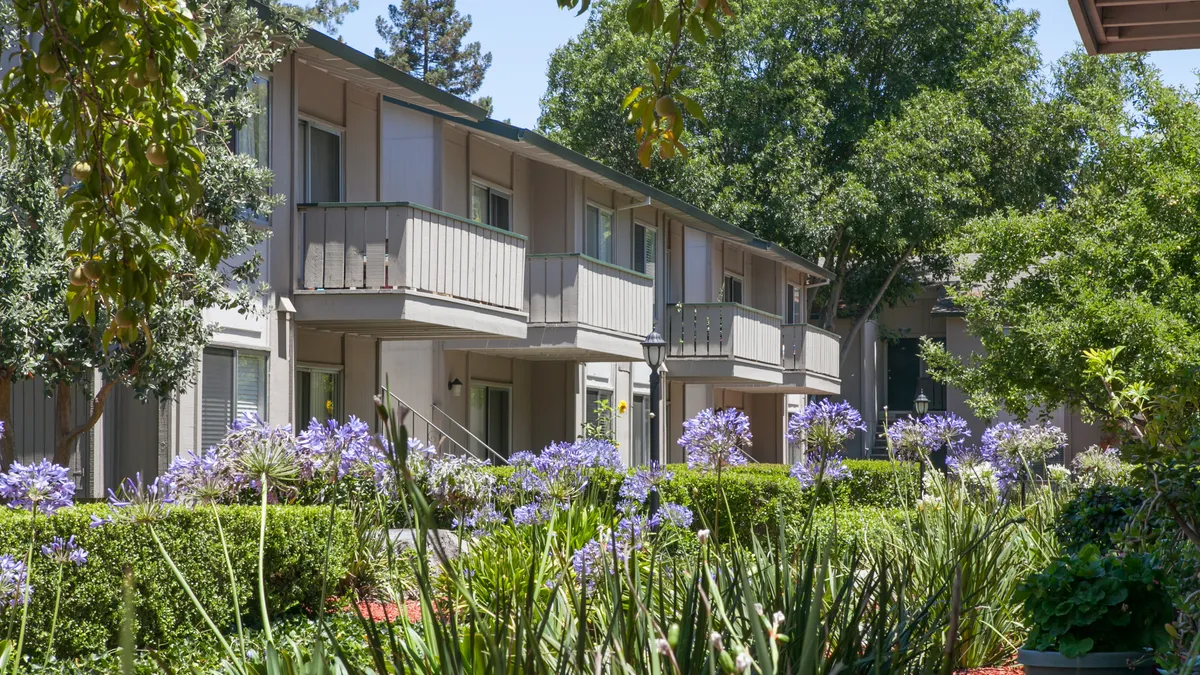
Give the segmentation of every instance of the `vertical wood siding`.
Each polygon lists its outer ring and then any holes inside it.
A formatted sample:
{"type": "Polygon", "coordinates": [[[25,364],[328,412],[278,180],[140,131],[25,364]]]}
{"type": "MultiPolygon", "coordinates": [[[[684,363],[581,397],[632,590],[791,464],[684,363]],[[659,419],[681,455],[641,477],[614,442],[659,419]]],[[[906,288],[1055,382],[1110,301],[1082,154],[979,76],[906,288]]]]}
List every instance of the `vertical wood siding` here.
{"type": "Polygon", "coordinates": [[[703,357],[728,358],[758,362],[776,366],[780,365],[781,319],[777,316],[735,303],[696,303],[682,305],[678,308],[668,308],[669,335],[668,339],[670,356],[686,358],[703,357]]]}
{"type": "Polygon", "coordinates": [[[640,339],[650,331],[652,321],[654,283],[652,278],[577,254],[533,255],[528,260],[529,323],[576,323],[630,336],[640,339]]]}
{"type": "MultiPolygon", "coordinates": [[[[23,463],[40,462],[43,458],[53,460],[55,431],[54,426],[55,398],[47,395],[45,385],[41,377],[14,383],[12,392],[11,427],[4,432],[13,436],[15,448],[15,461],[23,463]]],[[[72,465],[72,476],[83,493],[89,480],[87,469],[90,465],[90,434],[86,433],[79,436],[75,442],[72,465]]],[[[88,393],[82,385],[76,385],[73,392],[71,416],[73,425],[81,424],[88,416],[88,393]]]]}
{"type": "Polygon", "coordinates": [[[303,232],[301,288],[306,289],[341,290],[412,290],[521,311],[525,303],[525,259],[526,241],[523,237],[448,214],[406,203],[388,204],[354,204],[299,207],[303,232]]]}
{"type": "Polygon", "coordinates": [[[783,369],[790,371],[806,371],[840,379],[840,337],[836,335],[807,324],[786,324],[782,326],[783,346],[783,369]]]}

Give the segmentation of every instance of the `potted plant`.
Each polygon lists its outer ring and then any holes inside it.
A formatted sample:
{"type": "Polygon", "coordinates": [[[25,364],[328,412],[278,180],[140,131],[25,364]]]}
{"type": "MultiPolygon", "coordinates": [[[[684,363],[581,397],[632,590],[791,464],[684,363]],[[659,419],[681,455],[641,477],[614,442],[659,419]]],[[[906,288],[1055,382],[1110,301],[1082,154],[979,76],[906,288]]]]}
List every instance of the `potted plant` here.
{"type": "Polygon", "coordinates": [[[1044,571],[1031,575],[1018,588],[1016,598],[1024,602],[1024,612],[1031,629],[1025,648],[1018,651],[1018,659],[1028,675],[1061,675],[1067,673],[1085,673],[1089,675],[1124,675],[1154,672],[1154,652],[1165,647],[1168,640],[1166,625],[1173,619],[1172,603],[1161,572],[1148,555],[1111,553],[1102,556],[1095,545],[1090,544],[1075,554],[1052,561],[1044,571]]]}

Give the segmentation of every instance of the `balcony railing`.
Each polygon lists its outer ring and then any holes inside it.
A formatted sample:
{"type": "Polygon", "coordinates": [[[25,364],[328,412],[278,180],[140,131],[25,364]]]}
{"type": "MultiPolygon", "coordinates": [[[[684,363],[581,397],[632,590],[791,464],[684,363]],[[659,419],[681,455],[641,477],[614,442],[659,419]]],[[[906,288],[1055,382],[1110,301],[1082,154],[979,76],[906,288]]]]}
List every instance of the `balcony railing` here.
{"type": "Polygon", "coordinates": [[[781,318],[773,314],[735,303],[686,303],[667,310],[669,329],[668,341],[670,358],[722,358],[756,362],[780,368],[781,318]]]}
{"type": "Polygon", "coordinates": [[[784,371],[805,371],[836,379],[840,379],[840,337],[835,334],[807,324],[784,324],[782,328],[782,362],[784,371]]]}
{"type": "Polygon", "coordinates": [[[640,339],[651,330],[654,282],[652,277],[629,270],[580,254],[528,255],[529,323],[578,324],[640,339]]]}
{"type": "Polygon", "coordinates": [[[411,290],[521,311],[525,303],[525,261],[526,237],[409,202],[387,203],[333,203],[298,205],[301,221],[301,289],[326,290],[411,290]]]}

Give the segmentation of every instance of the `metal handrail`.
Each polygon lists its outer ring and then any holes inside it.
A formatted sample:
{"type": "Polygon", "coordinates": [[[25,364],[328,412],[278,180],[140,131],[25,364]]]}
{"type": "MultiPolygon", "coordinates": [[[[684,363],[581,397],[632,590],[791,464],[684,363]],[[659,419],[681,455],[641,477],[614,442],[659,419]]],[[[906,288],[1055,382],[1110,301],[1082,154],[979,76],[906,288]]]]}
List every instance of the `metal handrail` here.
{"type": "Polygon", "coordinates": [[[445,440],[456,446],[464,453],[471,454],[468,448],[465,447],[414,408],[409,405],[394,393],[385,389],[387,394],[406,410],[412,413],[417,417],[424,421],[428,428],[432,428],[445,440]]]}
{"type": "Polygon", "coordinates": [[[448,420],[484,448],[492,455],[501,460],[505,464],[509,464],[508,459],[493,449],[486,443],[475,435],[468,429],[462,425],[445,411],[435,404],[431,404],[435,413],[440,413],[444,418],[448,420]]]}

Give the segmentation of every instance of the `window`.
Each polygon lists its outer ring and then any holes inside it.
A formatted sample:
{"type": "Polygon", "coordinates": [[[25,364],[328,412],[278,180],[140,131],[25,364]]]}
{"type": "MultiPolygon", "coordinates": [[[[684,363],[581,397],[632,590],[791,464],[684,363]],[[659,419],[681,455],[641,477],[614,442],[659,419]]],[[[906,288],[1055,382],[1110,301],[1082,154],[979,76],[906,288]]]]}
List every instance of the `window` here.
{"type": "Polygon", "coordinates": [[[475,182],[472,186],[471,219],[511,232],[510,216],[511,212],[511,199],[510,195],[491,187],[475,182]]]}
{"type": "Polygon", "coordinates": [[[242,127],[238,128],[234,134],[234,152],[254,157],[261,167],[269,167],[270,115],[270,78],[255,75],[249,82],[248,89],[254,102],[256,111],[242,127]]]}
{"type": "Polygon", "coordinates": [[[632,435],[631,464],[636,466],[649,464],[650,455],[649,450],[649,444],[651,436],[650,401],[648,396],[636,393],[633,397],[632,410],[632,435]]]}
{"type": "Polygon", "coordinates": [[[261,353],[219,348],[208,348],[203,352],[201,396],[201,447],[206,448],[219,443],[225,435],[231,422],[237,417],[245,413],[266,414],[266,356],[261,353]]]}
{"type": "Polygon", "coordinates": [[[801,297],[800,288],[792,284],[788,284],[786,302],[787,302],[786,323],[791,324],[804,323],[801,307],[801,297]]]}
{"type": "MultiPolygon", "coordinates": [[[[470,392],[469,407],[470,432],[501,456],[507,458],[510,452],[511,404],[511,388],[491,385],[472,384],[470,392]]],[[[478,457],[491,461],[497,459],[472,438],[472,452],[478,457]]]]}
{"type": "Polygon", "coordinates": [[[612,409],[612,393],[597,389],[588,388],[586,391],[586,423],[591,428],[595,428],[601,424],[611,427],[612,419],[605,420],[601,418],[598,407],[601,401],[607,402],[610,410],[612,409]]]}
{"type": "Polygon", "coordinates": [[[295,428],[300,429],[307,427],[309,421],[314,419],[321,423],[331,419],[341,419],[341,373],[336,370],[304,367],[296,369],[297,381],[295,428]]]}
{"type": "Polygon", "coordinates": [[[301,184],[302,203],[340,202],[343,198],[343,171],[342,152],[343,136],[342,132],[302,119],[299,123],[299,156],[302,163],[301,184]]]}
{"type": "Polygon", "coordinates": [[[656,240],[657,232],[655,228],[635,222],[633,230],[633,267],[635,271],[654,277],[657,258],[657,244],[656,240]]]}
{"type": "Polygon", "coordinates": [[[585,240],[584,253],[589,256],[605,262],[612,262],[612,228],[613,212],[588,203],[585,209],[585,240]]]}
{"type": "Polygon", "coordinates": [[[733,275],[726,275],[724,282],[724,295],[723,302],[743,304],[743,278],[733,275]]]}

